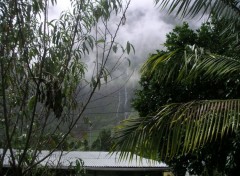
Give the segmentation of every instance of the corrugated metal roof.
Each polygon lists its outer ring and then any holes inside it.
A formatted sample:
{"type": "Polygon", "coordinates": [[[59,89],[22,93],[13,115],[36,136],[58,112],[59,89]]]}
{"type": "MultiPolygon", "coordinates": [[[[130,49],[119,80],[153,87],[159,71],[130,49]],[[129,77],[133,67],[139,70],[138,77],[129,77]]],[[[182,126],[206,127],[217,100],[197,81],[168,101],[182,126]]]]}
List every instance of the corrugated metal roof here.
{"type": "MultiPolygon", "coordinates": [[[[151,160],[143,158],[140,159],[140,157],[135,155],[132,160],[119,160],[119,153],[115,152],[110,154],[107,152],[99,152],[77,151],[69,151],[71,152],[63,151],[64,152],[58,151],[54,151],[47,159],[42,162],[41,161],[41,165],[46,165],[50,167],[57,168],[55,167],[65,169],[70,167],[71,166],[75,166],[78,159],[82,160],[85,168],[93,168],[91,169],[98,168],[156,168],[161,169],[168,168],[168,166],[164,163],[151,160]]],[[[48,155],[49,151],[44,150],[44,151],[39,152],[38,159],[39,160],[48,155]]],[[[8,165],[8,160],[9,152],[5,157],[4,163],[8,165]]]]}

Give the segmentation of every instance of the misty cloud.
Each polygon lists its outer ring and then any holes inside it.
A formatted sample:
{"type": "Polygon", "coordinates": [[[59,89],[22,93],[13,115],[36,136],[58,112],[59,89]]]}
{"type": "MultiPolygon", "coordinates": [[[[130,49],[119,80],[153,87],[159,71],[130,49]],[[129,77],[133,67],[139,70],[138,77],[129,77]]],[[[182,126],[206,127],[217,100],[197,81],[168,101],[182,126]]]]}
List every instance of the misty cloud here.
{"type": "MultiPolygon", "coordinates": [[[[135,55],[131,55],[130,58],[132,64],[131,69],[138,69],[147,58],[150,53],[154,53],[158,49],[163,49],[163,44],[166,38],[166,34],[170,32],[175,26],[181,24],[183,21],[177,18],[173,15],[169,15],[164,11],[160,11],[159,7],[154,5],[154,0],[131,0],[131,3],[127,12],[126,16],[127,20],[125,25],[121,27],[117,37],[117,41],[119,41],[123,46],[128,41],[133,44],[136,51],[135,55]]],[[[62,10],[66,10],[70,9],[70,3],[67,1],[59,1],[57,6],[52,8],[49,15],[53,18],[57,18],[62,10]]],[[[193,19],[188,21],[193,28],[197,27],[201,24],[202,20],[193,19]]],[[[117,23],[120,19],[113,16],[112,22],[112,26],[113,32],[117,23]]]]}
{"type": "MultiPolygon", "coordinates": [[[[89,107],[89,111],[93,114],[91,118],[96,121],[99,121],[98,117],[104,119],[110,119],[115,121],[114,117],[118,116],[111,112],[117,111],[126,112],[131,111],[130,102],[134,94],[135,89],[140,77],[139,72],[140,67],[148,57],[150,53],[153,53],[157,50],[163,49],[163,44],[166,39],[166,34],[170,32],[175,26],[183,23],[183,21],[173,15],[166,14],[166,11],[160,11],[159,7],[154,6],[154,0],[132,0],[126,15],[126,23],[121,27],[116,40],[124,46],[126,45],[127,41],[134,45],[136,53],[129,56],[127,56],[131,62],[130,68],[126,59],[121,66],[116,69],[112,80],[107,85],[103,85],[101,90],[95,96],[92,103],[89,107]],[[127,103],[128,108],[124,107],[127,103]],[[130,80],[128,82],[129,76],[131,76],[130,80]],[[119,77],[117,80],[113,78],[119,77]],[[100,97],[107,97],[103,99],[100,97]]],[[[57,7],[52,7],[49,15],[52,18],[57,18],[62,10],[66,10],[70,8],[70,4],[65,1],[59,1],[57,7]]],[[[194,29],[200,26],[204,18],[202,19],[188,19],[189,25],[194,29]]],[[[119,15],[118,17],[113,17],[109,26],[113,32],[115,28],[120,19],[119,15]]],[[[88,63],[88,70],[93,69],[95,55],[93,54],[87,57],[88,63]]],[[[115,54],[110,54],[111,62],[109,62],[109,67],[116,61],[117,57],[115,54]]],[[[125,114],[119,114],[123,116],[125,114]]],[[[123,117],[119,119],[120,121],[123,117]]]]}

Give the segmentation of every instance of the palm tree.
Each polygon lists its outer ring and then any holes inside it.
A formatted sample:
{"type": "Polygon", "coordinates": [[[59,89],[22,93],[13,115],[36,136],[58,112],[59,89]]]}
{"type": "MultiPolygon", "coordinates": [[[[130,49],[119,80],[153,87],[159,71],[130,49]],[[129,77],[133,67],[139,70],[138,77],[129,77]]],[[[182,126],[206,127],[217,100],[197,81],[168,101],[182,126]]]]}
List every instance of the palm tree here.
{"type": "MultiPolygon", "coordinates": [[[[221,138],[228,133],[240,128],[240,99],[229,99],[225,100],[201,100],[182,103],[171,103],[160,107],[156,113],[146,117],[126,120],[118,128],[116,132],[114,150],[120,150],[123,158],[134,153],[156,159],[170,158],[179,153],[185,154],[193,151],[197,148],[201,147],[209,141],[213,141],[220,136],[221,138]]],[[[182,54],[182,66],[177,68],[169,64],[176,54],[180,53],[176,51],[162,55],[155,55],[149,58],[142,68],[142,73],[147,74],[157,73],[162,83],[165,83],[170,80],[177,82],[192,82],[200,75],[206,78],[216,79],[224,77],[239,77],[240,69],[240,60],[239,55],[233,55],[229,57],[208,52],[201,48],[192,46],[187,48],[182,54]]],[[[168,8],[168,13],[174,13],[181,17],[195,17],[198,15],[214,14],[219,20],[223,19],[227,24],[224,32],[228,31],[229,35],[225,40],[232,40],[232,45],[239,51],[238,35],[240,30],[237,28],[240,24],[240,2],[233,0],[220,0],[216,1],[206,0],[197,0],[193,1],[189,0],[156,0],[156,4],[163,8],[168,8]]]]}

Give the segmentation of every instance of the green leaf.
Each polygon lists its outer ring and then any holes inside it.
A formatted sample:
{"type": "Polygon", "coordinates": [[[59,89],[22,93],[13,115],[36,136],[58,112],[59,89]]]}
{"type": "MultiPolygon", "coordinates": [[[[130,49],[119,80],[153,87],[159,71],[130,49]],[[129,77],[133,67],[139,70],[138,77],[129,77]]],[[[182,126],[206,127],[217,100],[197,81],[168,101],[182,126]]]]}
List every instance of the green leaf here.
{"type": "Polygon", "coordinates": [[[59,44],[60,34],[59,30],[57,33],[56,42],[57,46],[59,44]]]}
{"type": "Polygon", "coordinates": [[[103,39],[101,39],[96,42],[97,44],[100,43],[104,43],[106,41],[103,39]]]}
{"type": "Polygon", "coordinates": [[[95,77],[92,77],[91,82],[92,87],[95,87],[97,83],[97,81],[93,78],[95,77]]]}
{"type": "Polygon", "coordinates": [[[128,62],[129,67],[131,64],[131,60],[128,58],[126,58],[128,62]]]}
{"type": "Polygon", "coordinates": [[[36,104],[36,99],[37,101],[36,96],[32,96],[29,101],[28,103],[28,107],[31,112],[36,104]]]}
{"type": "Polygon", "coordinates": [[[130,44],[132,49],[133,49],[134,55],[135,53],[135,49],[133,45],[131,44],[130,44]]]}
{"type": "Polygon", "coordinates": [[[43,23],[41,23],[39,27],[39,31],[38,29],[39,32],[39,35],[42,35],[42,27],[43,23]]]}
{"type": "Polygon", "coordinates": [[[88,46],[87,48],[85,41],[83,44],[83,52],[85,53],[86,50],[88,54],[89,54],[88,46]]]}
{"type": "Polygon", "coordinates": [[[126,45],[127,53],[128,54],[129,54],[131,49],[131,45],[128,41],[127,43],[127,47],[126,45]]]}
{"type": "Polygon", "coordinates": [[[114,53],[116,53],[118,48],[117,45],[114,45],[113,48],[114,53]]]}

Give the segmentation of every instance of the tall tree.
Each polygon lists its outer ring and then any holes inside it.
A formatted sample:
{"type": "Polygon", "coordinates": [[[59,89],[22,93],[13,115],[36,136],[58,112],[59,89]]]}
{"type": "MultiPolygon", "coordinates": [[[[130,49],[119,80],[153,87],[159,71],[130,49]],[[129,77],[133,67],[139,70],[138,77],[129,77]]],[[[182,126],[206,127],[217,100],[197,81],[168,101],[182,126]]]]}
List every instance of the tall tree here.
{"type": "MultiPolygon", "coordinates": [[[[182,67],[184,62],[181,56],[183,52],[180,49],[177,54],[162,67],[156,68],[152,73],[146,72],[143,73],[140,81],[141,89],[136,92],[136,96],[132,104],[142,117],[153,114],[162,106],[169,103],[180,103],[205,99],[217,99],[236,98],[240,97],[239,90],[239,83],[230,78],[222,78],[217,80],[208,78],[209,79],[203,79],[200,74],[193,84],[185,82],[173,82],[169,81],[167,84],[163,84],[160,77],[168,68],[174,65],[176,71],[177,70],[182,67]]],[[[233,142],[235,139],[232,134],[224,137],[225,142],[222,144],[218,137],[213,143],[207,143],[207,146],[203,147],[192,154],[174,156],[168,163],[173,166],[177,175],[183,174],[184,176],[187,169],[194,174],[204,174],[201,172],[207,172],[211,175],[215,169],[222,170],[220,171],[230,173],[227,158],[233,148],[233,142]],[[221,152],[221,157],[217,154],[221,152]]],[[[231,47],[222,43],[224,36],[220,36],[221,23],[214,21],[212,22],[204,23],[198,30],[194,31],[189,28],[187,23],[183,23],[183,25],[175,27],[171,33],[167,34],[167,38],[165,43],[166,51],[160,51],[156,54],[151,56],[149,59],[153,57],[160,56],[180,48],[185,48],[193,44],[200,46],[204,46],[209,52],[214,51],[220,53],[230,54],[231,47]]],[[[236,169],[237,163],[236,163],[230,167],[236,169]]],[[[149,66],[148,70],[152,68],[149,66]]]]}
{"type": "MultiPolygon", "coordinates": [[[[0,165],[0,175],[7,174],[3,172],[4,160],[9,160],[9,165],[13,175],[30,175],[34,172],[34,168],[38,165],[56,150],[62,146],[76,124],[82,117],[95,91],[101,87],[108,79],[111,73],[117,64],[110,69],[108,62],[113,62],[118,63],[122,56],[116,49],[117,45],[115,39],[122,22],[125,18],[125,14],[130,2],[128,0],[124,5],[120,0],[115,1],[99,0],[101,1],[83,0],[78,1],[71,0],[71,10],[62,12],[59,19],[50,20],[49,15],[50,6],[56,5],[57,0],[31,0],[1,0],[0,5],[0,99],[0,125],[1,135],[0,142],[1,146],[0,165]],[[108,24],[110,17],[114,14],[118,16],[119,22],[114,31],[108,28],[108,24]],[[95,54],[95,66],[87,71],[87,54],[95,54]],[[51,148],[49,155],[39,160],[38,156],[42,149],[51,148]],[[110,54],[115,54],[116,61],[110,59],[110,54]],[[57,134],[58,138],[53,144],[52,142],[57,134]]],[[[126,48],[123,46],[123,53],[129,53],[129,42],[126,48]]]]}
{"type": "MultiPolygon", "coordinates": [[[[210,141],[225,137],[229,132],[236,132],[239,127],[239,102],[236,86],[231,88],[231,84],[238,84],[239,68],[239,44],[235,37],[239,34],[236,27],[233,33],[223,33],[226,29],[227,24],[229,25],[238,18],[225,19],[219,19],[219,11],[216,12],[217,21],[221,21],[225,25],[215,39],[211,38],[211,35],[205,35],[204,26],[200,35],[210,38],[212,40],[198,40],[194,39],[188,40],[188,35],[182,35],[182,40],[189,43],[183,47],[181,41],[176,43],[172,42],[168,45],[170,50],[153,55],[147,60],[142,69],[142,85],[146,87],[146,95],[142,96],[146,101],[140,103],[135,101],[135,106],[139,106],[139,109],[143,108],[141,115],[146,116],[145,118],[132,119],[124,122],[117,131],[114,149],[122,151],[123,157],[130,154],[135,153],[152,158],[159,159],[173,158],[176,154],[180,154],[184,155],[203,147],[210,141]],[[196,94],[196,89],[206,89],[205,93],[212,90],[212,93],[202,94],[196,94]],[[199,83],[205,85],[205,81],[210,82],[211,87],[200,87],[199,83]],[[154,82],[160,87],[160,90],[156,90],[154,82]],[[182,92],[186,97],[184,102],[181,96],[182,92]],[[153,111],[147,111],[149,106],[153,107],[153,111]],[[217,89],[225,86],[225,90],[217,89]],[[230,91],[233,96],[229,96],[230,91]],[[161,99],[156,99],[160,95],[161,99]],[[157,106],[154,107],[155,102],[157,106]]],[[[190,13],[197,15],[196,8],[204,8],[199,0],[192,4],[187,4],[187,1],[171,1],[170,12],[172,8],[179,8],[177,14],[184,10],[183,16],[190,13]],[[186,4],[190,8],[185,8],[186,4]]],[[[167,1],[161,1],[163,6],[168,5],[167,1]]],[[[226,5],[229,13],[233,9],[226,5]]],[[[238,3],[234,4],[230,3],[238,8],[238,3]]],[[[188,30],[189,36],[193,33],[188,30]]],[[[232,14],[238,15],[234,11],[232,14]]],[[[239,23],[233,25],[237,27],[239,23]]],[[[217,0],[214,4],[218,4],[217,0]]]]}

